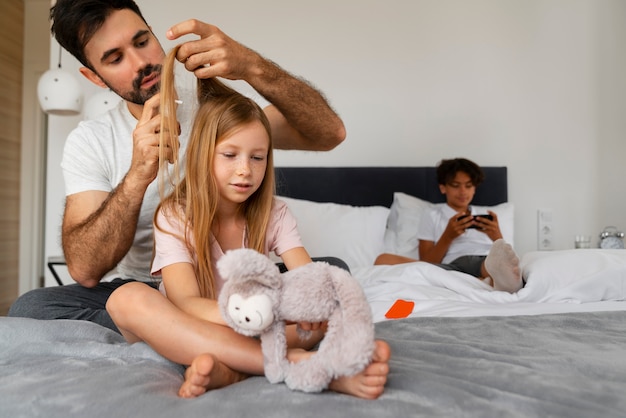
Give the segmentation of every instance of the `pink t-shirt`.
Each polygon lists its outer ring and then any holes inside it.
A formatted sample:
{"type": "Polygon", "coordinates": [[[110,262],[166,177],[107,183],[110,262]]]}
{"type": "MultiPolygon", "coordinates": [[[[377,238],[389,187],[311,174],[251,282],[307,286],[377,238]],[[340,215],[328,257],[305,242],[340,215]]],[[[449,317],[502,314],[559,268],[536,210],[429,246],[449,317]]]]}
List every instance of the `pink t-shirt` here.
{"type": "MultiPolygon", "coordinates": [[[[157,216],[157,222],[164,231],[154,227],[154,238],[155,246],[151,272],[152,276],[160,276],[162,268],[172,264],[184,262],[196,264],[196,254],[189,251],[182,237],[184,233],[184,226],[178,218],[173,219],[165,216],[161,209],[157,216]]],[[[283,201],[274,199],[266,236],[265,253],[267,255],[272,252],[279,256],[288,250],[303,246],[297,228],[296,220],[283,201]]],[[[216,263],[224,254],[217,241],[212,238],[211,251],[212,267],[215,275],[217,292],[220,292],[224,282],[216,268],[216,263]]],[[[247,245],[242,235],[242,248],[247,245]]],[[[160,290],[165,293],[161,283],[160,290]]]]}

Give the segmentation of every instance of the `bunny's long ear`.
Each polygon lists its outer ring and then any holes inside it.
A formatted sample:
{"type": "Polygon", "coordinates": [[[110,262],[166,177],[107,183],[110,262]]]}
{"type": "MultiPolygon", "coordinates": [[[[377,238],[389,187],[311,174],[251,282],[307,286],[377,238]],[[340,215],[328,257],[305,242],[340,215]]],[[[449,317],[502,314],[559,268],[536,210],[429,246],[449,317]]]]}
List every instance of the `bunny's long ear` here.
{"type": "Polygon", "coordinates": [[[267,257],[254,250],[242,248],[240,249],[227,251],[223,257],[218,260],[217,265],[218,270],[222,278],[226,280],[235,280],[239,282],[252,281],[273,289],[281,288],[282,281],[278,266],[267,257]]]}

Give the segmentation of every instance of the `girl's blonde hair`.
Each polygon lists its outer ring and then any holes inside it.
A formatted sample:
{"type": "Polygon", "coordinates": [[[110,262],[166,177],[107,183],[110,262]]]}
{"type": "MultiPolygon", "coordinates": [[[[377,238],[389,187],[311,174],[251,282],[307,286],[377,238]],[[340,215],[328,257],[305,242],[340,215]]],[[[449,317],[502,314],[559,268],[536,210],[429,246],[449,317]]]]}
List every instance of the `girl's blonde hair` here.
{"type": "Polygon", "coordinates": [[[197,88],[199,105],[187,145],[185,160],[185,173],[182,180],[175,174],[179,172],[177,136],[178,126],[176,115],[176,91],[174,81],[174,70],[177,46],[166,57],[161,76],[161,120],[159,182],[161,201],[155,214],[155,227],[162,231],[157,222],[156,215],[161,209],[167,217],[176,217],[185,227],[184,240],[190,252],[196,255],[197,262],[194,266],[201,296],[216,299],[215,276],[212,269],[211,248],[214,238],[211,233],[220,197],[213,173],[213,160],[216,144],[242,125],[257,121],[262,123],[270,139],[265,176],[258,190],[239,207],[246,220],[247,247],[265,254],[265,241],[274,195],[274,168],[270,124],[263,110],[253,101],[215,79],[198,80],[197,88]],[[174,152],[173,173],[170,177],[164,151],[168,145],[174,152]],[[165,197],[165,182],[167,178],[174,190],[165,197]]]}

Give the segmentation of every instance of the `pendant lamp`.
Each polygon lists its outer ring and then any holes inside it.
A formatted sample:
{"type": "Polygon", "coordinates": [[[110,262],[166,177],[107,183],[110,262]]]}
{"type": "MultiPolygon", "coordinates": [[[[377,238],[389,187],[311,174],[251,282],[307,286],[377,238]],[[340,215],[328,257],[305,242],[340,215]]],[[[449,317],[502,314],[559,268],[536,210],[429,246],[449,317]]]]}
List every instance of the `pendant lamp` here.
{"type": "Polygon", "coordinates": [[[96,118],[107,111],[115,107],[120,102],[121,98],[109,89],[98,93],[88,99],[85,104],[85,119],[91,120],[96,118]]]}
{"type": "Polygon", "coordinates": [[[79,114],[82,108],[83,96],[78,80],[70,73],[61,68],[61,56],[62,50],[59,45],[59,55],[58,68],[49,70],[44,73],[39,80],[37,88],[37,92],[40,105],[43,111],[48,114],[66,116],[79,114]]]}

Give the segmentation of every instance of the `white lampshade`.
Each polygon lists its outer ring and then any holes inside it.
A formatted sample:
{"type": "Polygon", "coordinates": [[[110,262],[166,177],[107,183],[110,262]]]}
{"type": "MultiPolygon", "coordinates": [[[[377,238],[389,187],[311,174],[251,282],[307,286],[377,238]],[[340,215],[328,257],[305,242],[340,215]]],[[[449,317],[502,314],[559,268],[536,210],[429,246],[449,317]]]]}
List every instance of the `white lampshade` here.
{"type": "Polygon", "coordinates": [[[38,97],[42,110],[48,114],[57,115],[78,115],[81,111],[83,99],[80,84],[72,74],[59,68],[46,71],[39,80],[37,88],[38,97]]]}
{"type": "Polygon", "coordinates": [[[94,95],[86,101],[85,108],[85,119],[94,119],[109,110],[113,108],[118,104],[121,99],[119,96],[109,89],[108,89],[94,95]]]}

